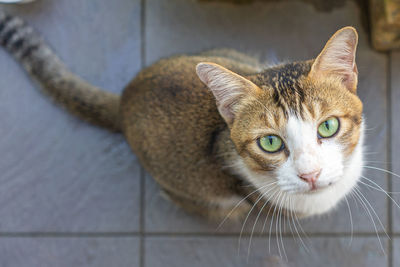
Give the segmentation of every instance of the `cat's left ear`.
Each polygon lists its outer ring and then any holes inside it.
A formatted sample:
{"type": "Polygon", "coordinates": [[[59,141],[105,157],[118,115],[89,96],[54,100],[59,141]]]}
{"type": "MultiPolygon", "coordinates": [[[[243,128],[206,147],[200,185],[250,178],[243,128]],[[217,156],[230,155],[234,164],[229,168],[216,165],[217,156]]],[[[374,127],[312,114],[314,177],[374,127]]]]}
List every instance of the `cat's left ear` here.
{"type": "Polygon", "coordinates": [[[329,40],[322,51],[313,63],[309,76],[316,79],[329,76],[339,78],[346,88],[352,92],[356,93],[358,78],[358,72],[355,60],[356,50],[358,39],[358,35],[356,31],[353,27],[344,27],[336,32],[329,40]]]}
{"type": "Polygon", "coordinates": [[[256,85],[249,80],[217,64],[205,62],[203,63],[199,63],[196,67],[197,74],[202,82],[207,85],[212,92],[216,99],[216,102],[219,112],[228,125],[232,125],[237,111],[240,105],[242,99],[250,95],[255,96],[260,90],[256,85]]]}

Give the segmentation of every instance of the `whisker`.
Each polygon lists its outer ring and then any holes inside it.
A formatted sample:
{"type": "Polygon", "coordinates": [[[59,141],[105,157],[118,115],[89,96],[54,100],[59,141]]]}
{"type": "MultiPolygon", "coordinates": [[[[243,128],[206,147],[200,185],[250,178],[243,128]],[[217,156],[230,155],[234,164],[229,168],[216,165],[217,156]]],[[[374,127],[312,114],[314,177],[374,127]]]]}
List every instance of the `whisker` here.
{"type": "Polygon", "coordinates": [[[256,218],[255,221],[254,225],[253,225],[250,237],[249,242],[247,254],[247,261],[249,258],[250,252],[252,240],[253,235],[256,225],[261,214],[263,210],[272,198],[274,196],[275,192],[270,195],[268,199],[267,199],[258,213],[256,218]]]}
{"type": "MultiPolygon", "coordinates": [[[[282,192],[282,196],[277,204],[277,210],[276,215],[275,228],[276,242],[278,247],[280,248],[279,232],[278,227],[278,223],[280,219],[279,217],[280,205],[284,197],[284,195],[282,192]]],[[[280,254],[280,258],[282,258],[282,256],[281,251],[284,252],[281,250],[279,250],[280,254]]]]}
{"type": "Polygon", "coordinates": [[[285,194],[283,198],[284,199],[282,199],[278,213],[279,213],[279,227],[280,239],[283,251],[283,252],[285,256],[286,261],[288,261],[288,259],[284,245],[282,234],[282,221],[283,217],[282,216],[283,206],[287,198],[285,194]]]}
{"type": "Polygon", "coordinates": [[[264,186],[262,186],[259,188],[258,188],[249,194],[237,203],[231,211],[227,214],[223,220],[219,225],[216,230],[217,231],[219,230],[229,217],[234,211],[237,208],[248,198],[252,195],[261,190],[268,187],[268,186],[273,185],[278,182],[276,181],[274,182],[273,182],[264,186]]]}
{"type": "Polygon", "coordinates": [[[350,196],[351,198],[352,196],[352,200],[353,199],[356,206],[356,208],[358,211],[360,207],[359,206],[359,202],[355,199],[355,195],[354,191],[351,191],[350,196]]]}
{"type": "MultiPolygon", "coordinates": [[[[287,214],[288,216],[288,225],[291,232],[292,237],[295,239],[295,237],[296,237],[294,232],[293,231],[291,224],[293,222],[292,218],[293,219],[291,216],[291,211],[290,200],[290,198],[291,200],[290,195],[288,195],[288,207],[289,205],[287,214]]],[[[297,243],[297,240],[296,241],[297,243]]]]}
{"type": "MultiPolygon", "coordinates": [[[[275,205],[271,203],[264,221],[263,227],[261,233],[263,233],[265,229],[267,221],[268,221],[269,215],[272,209],[275,205]]],[[[275,193],[274,191],[273,198],[278,198],[279,196],[278,192],[279,193],[282,191],[276,191],[275,193]]],[[[269,240],[270,242],[270,238],[271,232],[269,232],[269,240]]],[[[270,249],[270,245],[269,248],[269,253],[271,253],[270,249]]],[[[273,221],[273,218],[272,219],[273,221]]]]}
{"type": "Polygon", "coordinates": [[[375,127],[369,128],[365,128],[364,131],[370,131],[374,130],[378,128],[376,125],[375,127]]]}
{"type": "Polygon", "coordinates": [[[294,211],[294,215],[297,222],[299,226],[300,231],[304,234],[307,239],[308,241],[309,239],[309,237],[308,236],[301,225],[301,224],[296,213],[294,211]]]}
{"type": "Polygon", "coordinates": [[[373,212],[381,226],[387,237],[390,239],[390,237],[386,231],[385,227],[381,221],[375,210],[371,204],[361,191],[356,186],[355,190],[358,191],[358,192],[368,205],[373,212]]]}
{"type": "Polygon", "coordinates": [[[350,221],[351,229],[351,237],[350,239],[349,246],[350,248],[352,243],[353,237],[353,221],[351,209],[347,198],[345,195],[345,200],[348,208],[350,221]]]}
{"type": "Polygon", "coordinates": [[[360,176],[363,178],[371,182],[377,186],[379,188],[376,188],[372,186],[361,181],[358,181],[362,184],[379,191],[385,193],[385,194],[396,206],[396,207],[400,209],[400,207],[398,203],[391,197],[387,191],[386,191],[376,183],[369,179],[363,176],[360,176]]]}
{"type": "Polygon", "coordinates": [[[255,208],[260,200],[269,192],[274,189],[276,189],[273,187],[271,188],[269,188],[266,192],[262,193],[260,197],[257,199],[248,213],[243,223],[239,237],[238,248],[238,253],[240,252],[240,248],[241,240],[244,228],[249,217],[254,208],[255,208]]]}
{"type": "Polygon", "coordinates": [[[400,178],[400,175],[388,170],[384,169],[371,166],[362,166],[362,167],[370,169],[378,170],[392,175],[397,177],[400,178]]]}
{"type": "Polygon", "coordinates": [[[278,181],[270,182],[272,181],[268,181],[263,183],[257,185],[257,186],[253,184],[249,183],[250,184],[240,185],[238,186],[242,187],[257,187],[259,188],[265,185],[269,185],[274,183],[278,183],[278,181]]]}
{"type": "Polygon", "coordinates": [[[240,185],[238,186],[244,188],[249,187],[254,187],[254,185],[252,184],[247,184],[243,185],[240,185]]]}
{"type": "Polygon", "coordinates": [[[392,164],[392,162],[378,161],[364,161],[364,163],[371,163],[386,164],[392,164]]]}
{"type": "Polygon", "coordinates": [[[294,207],[292,202],[290,198],[289,199],[289,203],[290,211],[293,222],[294,228],[295,226],[295,231],[296,231],[300,241],[305,249],[307,253],[311,253],[310,252],[308,248],[305,244],[297,228],[296,223],[294,219],[295,212],[293,207],[294,207]]]}
{"type": "MultiPolygon", "coordinates": [[[[359,181],[357,182],[368,187],[368,189],[373,189],[380,192],[388,193],[390,192],[382,190],[369,184],[365,183],[361,181],[359,181]]],[[[395,192],[391,192],[389,193],[394,193],[395,192]]],[[[362,176],[361,178],[363,178],[362,176]]]]}
{"type": "MultiPolygon", "coordinates": [[[[271,237],[272,227],[276,211],[276,207],[278,206],[274,205],[274,209],[273,210],[271,224],[270,222],[269,237],[268,241],[269,247],[269,252],[271,252],[271,237]]],[[[277,197],[277,202],[278,202],[282,194],[282,192],[279,192],[278,196],[277,197]]],[[[281,255],[280,251],[280,247],[278,245],[278,250],[280,255],[281,255]]]]}
{"type": "Polygon", "coordinates": [[[356,197],[355,199],[359,201],[361,205],[369,216],[373,224],[376,234],[377,237],[380,244],[380,246],[384,254],[386,255],[385,251],[384,251],[382,243],[379,235],[378,232],[374,219],[368,208],[362,199],[357,192],[358,191],[354,191],[356,197]]]}
{"type": "Polygon", "coordinates": [[[395,202],[396,206],[400,208],[397,204],[395,200],[393,200],[389,194],[400,194],[400,192],[394,191],[387,191],[385,190],[376,183],[370,179],[366,178],[368,177],[361,176],[361,178],[365,179],[370,182],[376,185],[377,187],[370,185],[361,181],[359,181],[360,183],[373,189],[384,193],[394,202],[395,202]]]}

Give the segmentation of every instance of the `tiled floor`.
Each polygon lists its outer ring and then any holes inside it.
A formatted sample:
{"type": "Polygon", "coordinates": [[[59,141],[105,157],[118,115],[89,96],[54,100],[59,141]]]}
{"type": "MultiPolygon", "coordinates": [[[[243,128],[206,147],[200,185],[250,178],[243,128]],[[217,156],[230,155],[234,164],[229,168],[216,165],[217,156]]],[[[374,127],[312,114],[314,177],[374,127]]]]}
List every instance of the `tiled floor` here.
{"type": "MultiPolygon", "coordinates": [[[[249,256],[247,249],[253,222],[246,225],[238,254],[238,242],[241,224],[228,224],[216,233],[216,225],[186,214],[162,197],[156,184],[141,168],[122,137],[88,125],[65,113],[41,95],[16,63],[0,48],[0,155],[0,266],[177,266],[400,266],[400,213],[384,193],[359,185],[392,239],[387,238],[378,220],[374,218],[385,254],[382,250],[369,215],[360,204],[349,198],[350,208],[345,202],[328,216],[301,221],[308,238],[303,237],[309,252],[286,231],[281,239],[272,234],[270,254],[267,234],[253,238],[249,256]],[[285,244],[286,260],[281,246],[281,241],[285,244]],[[350,221],[349,208],[352,216],[353,230],[350,221]]],[[[276,1],[246,5],[215,4],[191,0],[95,0],[39,0],[26,6],[0,6],[26,19],[38,29],[71,69],[89,81],[110,91],[120,92],[125,84],[144,66],[164,57],[177,53],[196,52],[215,47],[232,47],[259,57],[265,61],[298,60],[315,57],[332,32],[345,25],[354,25],[360,32],[360,42],[357,61],[360,74],[359,93],[364,102],[367,125],[367,165],[379,168],[393,168],[393,172],[400,172],[397,164],[400,123],[396,116],[400,111],[395,99],[400,99],[399,85],[400,53],[378,53],[370,48],[359,8],[352,0],[328,12],[319,12],[312,6],[298,1],[276,1]]],[[[366,169],[365,175],[388,191],[400,191],[400,177],[395,177],[378,170],[366,169]]],[[[255,231],[258,235],[263,227],[256,227],[255,231]]],[[[400,197],[393,195],[400,203],[400,197]]]]}

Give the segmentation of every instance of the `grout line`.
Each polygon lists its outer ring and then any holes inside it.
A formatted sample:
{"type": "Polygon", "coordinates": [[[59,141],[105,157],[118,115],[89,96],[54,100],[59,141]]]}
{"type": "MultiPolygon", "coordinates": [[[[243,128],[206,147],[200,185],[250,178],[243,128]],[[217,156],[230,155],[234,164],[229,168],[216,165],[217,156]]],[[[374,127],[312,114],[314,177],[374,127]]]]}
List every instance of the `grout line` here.
{"type": "MultiPolygon", "coordinates": [[[[146,195],[145,188],[145,170],[141,165],[140,170],[140,246],[139,267],[145,267],[145,236],[146,238],[145,229],[145,193],[146,195]]],[[[145,27],[146,17],[145,19],[146,11],[146,0],[141,0],[140,3],[141,7],[140,14],[140,21],[141,25],[140,29],[141,43],[140,49],[141,47],[140,55],[141,53],[141,66],[142,70],[145,66],[146,62],[145,54],[146,55],[145,27]]]]}
{"type": "MultiPolygon", "coordinates": [[[[99,238],[103,237],[108,238],[119,238],[140,237],[143,235],[150,237],[239,237],[241,233],[212,233],[186,232],[182,233],[164,232],[147,232],[146,234],[139,232],[76,232],[72,233],[62,232],[0,232],[0,238],[8,237],[23,238],[99,238]]],[[[352,236],[351,232],[342,232],[330,233],[328,232],[312,233],[305,232],[307,233],[300,233],[300,236],[317,237],[350,237],[352,236]]],[[[353,233],[353,237],[357,238],[360,237],[376,237],[376,232],[359,232],[357,233],[353,233]]],[[[253,236],[258,237],[268,237],[269,233],[254,233],[253,236]]],[[[293,233],[282,233],[282,236],[287,237],[293,237],[293,233]]],[[[378,236],[385,238],[386,234],[383,232],[378,232],[378,236]]],[[[250,237],[252,233],[242,233],[242,237],[250,237]]],[[[400,233],[392,233],[392,237],[400,237],[400,233]]]]}
{"type": "Polygon", "coordinates": [[[76,238],[107,237],[136,237],[140,236],[140,232],[76,232],[72,233],[64,232],[2,232],[0,234],[0,238],[7,237],[33,238],[45,238],[49,237],[56,238],[76,238]]]}
{"type": "MultiPolygon", "coordinates": [[[[387,90],[386,94],[387,100],[387,122],[386,120],[387,126],[387,156],[386,162],[387,160],[386,169],[391,171],[392,151],[391,146],[392,148],[392,98],[391,75],[391,52],[388,52],[387,55],[387,90]]],[[[393,208],[392,203],[390,197],[393,197],[392,193],[393,189],[392,179],[392,175],[388,173],[387,176],[389,196],[387,197],[388,207],[388,233],[391,238],[388,244],[388,266],[393,267],[393,226],[392,222],[393,218],[393,208]]]]}
{"type": "MultiPolygon", "coordinates": [[[[240,233],[180,233],[158,232],[158,233],[154,232],[145,234],[149,237],[207,237],[240,237],[240,233]]],[[[300,233],[300,237],[324,237],[351,238],[352,234],[349,232],[340,233],[342,232],[330,233],[323,232],[319,233],[300,233]]],[[[353,233],[353,237],[357,238],[358,237],[372,237],[376,238],[377,237],[375,232],[361,232],[359,233],[353,233]]],[[[253,236],[256,237],[269,237],[269,233],[258,234],[254,233],[253,236]]],[[[282,233],[282,236],[286,237],[297,237],[297,233],[295,236],[291,233],[282,233]]],[[[241,237],[250,237],[252,233],[242,233],[241,237]]],[[[378,234],[381,238],[385,238],[386,234],[383,232],[378,232],[378,234]]],[[[400,236],[400,234],[397,234],[393,236],[400,236]]]]}

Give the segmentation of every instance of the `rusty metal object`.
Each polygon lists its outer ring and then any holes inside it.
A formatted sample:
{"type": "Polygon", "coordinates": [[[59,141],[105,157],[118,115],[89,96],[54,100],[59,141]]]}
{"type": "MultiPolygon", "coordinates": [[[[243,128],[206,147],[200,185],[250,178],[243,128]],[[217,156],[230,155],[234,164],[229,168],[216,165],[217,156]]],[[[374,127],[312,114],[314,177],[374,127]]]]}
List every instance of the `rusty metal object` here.
{"type": "Polygon", "coordinates": [[[375,49],[382,51],[391,50],[391,49],[400,48],[400,0],[370,0],[371,31],[371,35],[372,43],[375,49]]]}

